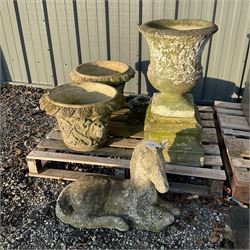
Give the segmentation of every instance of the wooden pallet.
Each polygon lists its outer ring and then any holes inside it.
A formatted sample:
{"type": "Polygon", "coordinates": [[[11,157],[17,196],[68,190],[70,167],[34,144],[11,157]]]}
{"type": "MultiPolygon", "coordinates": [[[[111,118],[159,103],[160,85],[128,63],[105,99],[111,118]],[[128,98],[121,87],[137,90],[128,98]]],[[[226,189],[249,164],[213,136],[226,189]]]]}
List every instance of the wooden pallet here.
{"type": "Polygon", "coordinates": [[[233,196],[242,202],[249,203],[250,197],[249,195],[250,181],[250,128],[242,110],[242,107],[240,103],[232,103],[216,101],[215,106],[221,133],[222,141],[222,151],[223,159],[227,174],[231,185],[232,191],[233,196]]]}
{"type": "MultiPolygon", "coordinates": [[[[116,168],[129,169],[131,156],[134,148],[143,138],[143,124],[135,125],[128,122],[129,109],[122,109],[112,114],[112,118],[109,127],[109,139],[105,146],[97,150],[89,152],[77,152],[66,147],[63,142],[58,127],[54,128],[47,136],[46,139],[42,140],[34,150],[27,156],[27,160],[29,169],[29,175],[37,177],[69,180],[73,181],[85,174],[83,172],[46,168],[47,161],[58,162],[65,162],[86,164],[116,168]]],[[[177,175],[205,178],[210,180],[210,185],[208,186],[180,183],[170,183],[170,190],[177,192],[183,192],[202,195],[207,195],[212,193],[215,196],[221,196],[223,188],[223,182],[226,178],[224,170],[221,170],[222,162],[213,116],[213,107],[201,106],[199,110],[202,121],[203,129],[202,140],[205,153],[204,166],[200,167],[171,164],[166,163],[166,173],[177,175]]]]}

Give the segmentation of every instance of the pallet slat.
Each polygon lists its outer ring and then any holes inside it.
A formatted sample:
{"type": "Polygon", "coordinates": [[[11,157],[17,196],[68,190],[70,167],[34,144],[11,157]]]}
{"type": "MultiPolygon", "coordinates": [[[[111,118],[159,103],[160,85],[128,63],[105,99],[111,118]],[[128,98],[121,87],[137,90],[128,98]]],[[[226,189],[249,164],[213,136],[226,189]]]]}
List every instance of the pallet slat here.
{"type": "Polygon", "coordinates": [[[220,124],[221,127],[224,128],[234,129],[237,130],[250,131],[249,125],[245,118],[246,117],[233,116],[221,114],[221,115],[218,116],[218,120],[220,124]]]}
{"type": "Polygon", "coordinates": [[[78,152],[74,150],[70,149],[64,144],[62,140],[45,139],[37,145],[38,148],[49,149],[54,149],[59,151],[63,151],[81,154],[90,155],[88,154],[95,155],[103,155],[120,157],[125,158],[131,158],[133,150],[131,149],[123,149],[119,148],[103,147],[99,149],[94,150],[90,152],[78,152]]]}
{"type": "Polygon", "coordinates": [[[226,176],[224,171],[222,170],[217,170],[205,168],[198,167],[194,167],[179,165],[170,164],[166,164],[166,172],[170,174],[175,174],[189,176],[204,178],[220,180],[226,180],[226,176]]]}
{"type": "Polygon", "coordinates": [[[204,158],[204,166],[221,166],[223,165],[222,161],[221,156],[209,155],[205,155],[204,158]]]}
{"type": "MultiPolygon", "coordinates": [[[[203,128],[202,133],[202,138],[201,138],[203,143],[213,143],[217,144],[218,142],[218,140],[216,130],[215,128],[203,128]]],[[[138,133],[128,136],[121,136],[125,134],[125,135],[130,134],[128,127],[126,130],[120,129],[114,130],[111,134],[112,136],[121,137],[132,137],[128,140],[137,139],[142,139],[143,137],[143,132],[138,133]]],[[[61,134],[59,130],[53,130],[45,137],[48,139],[60,140],[61,138],[61,134]]],[[[132,145],[135,141],[136,144],[136,140],[132,141],[134,142],[131,141],[131,147],[129,148],[133,148],[132,145]]],[[[118,143],[119,139],[113,139],[118,141],[117,142],[117,143],[112,145],[118,145],[118,143]]],[[[112,142],[112,139],[110,139],[110,142],[112,142]]]]}
{"type": "Polygon", "coordinates": [[[200,118],[203,120],[213,120],[213,113],[198,113],[200,114],[200,118]]]}
{"type": "MultiPolygon", "coordinates": [[[[65,180],[74,181],[83,176],[90,175],[90,173],[81,172],[77,171],[66,170],[58,169],[42,169],[44,170],[39,173],[29,173],[29,176],[34,177],[47,178],[61,180],[65,180]]],[[[105,176],[109,176],[107,175],[91,173],[91,175],[105,176]]]]}
{"type": "Polygon", "coordinates": [[[215,128],[203,128],[202,131],[201,137],[201,141],[204,143],[212,143],[217,144],[218,142],[217,133],[215,128]]]}
{"type": "MultiPolygon", "coordinates": [[[[100,148],[102,149],[95,150],[90,152],[94,154],[101,152],[113,153],[113,149],[115,154],[120,152],[112,148],[119,148],[133,149],[140,141],[136,139],[116,138],[109,138],[109,140],[106,145],[107,146],[100,148]]],[[[63,142],[61,138],[60,132],[57,131],[53,131],[46,137],[49,138],[43,141],[38,144],[38,147],[43,148],[47,148],[65,151],[74,152],[78,152],[74,150],[70,150],[63,142]]],[[[220,155],[219,145],[215,144],[209,144],[207,145],[203,145],[204,151],[205,154],[210,155],[220,155]]]]}
{"type": "Polygon", "coordinates": [[[216,108],[216,109],[219,113],[224,114],[238,116],[244,116],[243,111],[241,110],[234,110],[223,108],[216,108]]]}
{"type": "Polygon", "coordinates": [[[242,110],[242,106],[241,103],[235,103],[227,102],[219,101],[215,101],[215,107],[218,108],[232,109],[235,110],[242,110]]]}
{"type": "Polygon", "coordinates": [[[213,107],[209,106],[202,106],[198,105],[197,107],[199,112],[208,112],[206,113],[210,112],[213,113],[214,112],[213,107]]]}
{"type": "Polygon", "coordinates": [[[202,127],[205,128],[215,128],[215,124],[213,120],[201,120],[202,127]]]}
{"type": "MultiPolygon", "coordinates": [[[[75,155],[64,153],[60,153],[41,151],[32,151],[27,157],[28,160],[40,160],[53,161],[64,162],[96,165],[112,167],[130,168],[130,161],[121,159],[112,159],[100,157],[89,156],[79,155],[75,155]]],[[[222,180],[226,179],[224,170],[216,170],[204,168],[187,166],[172,164],[165,164],[166,173],[198,177],[222,180]]]]}
{"type": "Polygon", "coordinates": [[[241,155],[241,156],[246,158],[250,158],[250,149],[246,149],[248,150],[244,150],[242,154],[241,155]]]}
{"type": "MultiPolygon", "coordinates": [[[[231,160],[233,167],[240,168],[250,168],[250,161],[248,160],[247,160],[240,158],[232,158],[231,160]]],[[[250,179],[249,180],[250,182],[250,179]]]]}
{"type": "Polygon", "coordinates": [[[119,159],[115,159],[99,157],[91,156],[79,155],[68,153],[60,153],[52,152],[40,151],[36,151],[32,150],[27,157],[28,160],[42,160],[51,161],[64,162],[75,163],[86,164],[102,166],[113,167],[118,167],[129,168],[130,161],[128,160],[119,159]]]}
{"type": "Polygon", "coordinates": [[[246,138],[250,138],[250,132],[236,130],[234,129],[222,128],[222,132],[226,135],[230,135],[238,137],[246,138]]]}
{"type": "Polygon", "coordinates": [[[248,189],[249,191],[250,185],[250,173],[248,170],[247,172],[235,171],[234,173],[236,177],[236,180],[239,185],[245,185],[248,189]]]}
{"type": "Polygon", "coordinates": [[[171,182],[169,183],[170,187],[169,191],[175,193],[182,193],[197,194],[201,196],[205,196],[209,195],[210,191],[209,187],[207,186],[193,184],[179,183],[173,182],[171,182]]]}

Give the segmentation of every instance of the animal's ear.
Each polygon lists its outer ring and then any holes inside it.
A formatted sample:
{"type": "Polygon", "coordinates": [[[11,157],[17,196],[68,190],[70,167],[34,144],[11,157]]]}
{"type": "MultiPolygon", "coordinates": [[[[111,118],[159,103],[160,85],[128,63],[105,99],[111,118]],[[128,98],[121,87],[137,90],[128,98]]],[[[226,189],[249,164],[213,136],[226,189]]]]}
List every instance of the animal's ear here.
{"type": "Polygon", "coordinates": [[[168,140],[163,140],[161,143],[162,148],[166,148],[168,145],[168,140]]]}

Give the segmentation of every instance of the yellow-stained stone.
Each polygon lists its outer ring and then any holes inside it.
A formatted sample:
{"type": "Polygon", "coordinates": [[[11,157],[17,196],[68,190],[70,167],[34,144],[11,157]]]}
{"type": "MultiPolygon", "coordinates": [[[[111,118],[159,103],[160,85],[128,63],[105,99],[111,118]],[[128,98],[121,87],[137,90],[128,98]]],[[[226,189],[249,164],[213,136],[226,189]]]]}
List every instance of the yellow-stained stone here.
{"type": "Polygon", "coordinates": [[[168,141],[168,147],[163,152],[166,162],[176,163],[189,164],[196,166],[203,166],[204,156],[203,148],[201,142],[201,136],[202,128],[199,122],[199,118],[197,116],[197,112],[195,112],[196,116],[184,118],[180,117],[177,118],[173,117],[166,117],[152,114],[151,104],[147,110],[145,121],[144,130],[144,139],[149,140],[153,140],[159,143],[166,140],[168,141]]]}
{"type": "Polygon", "coordinates": [[[167,117],[194,117],[195,115],[194,102],[193,97],[191,94],[187,94],[183,96],[181,95],[169,95],[166,93],[155,93],[153,96],[152,101],[151,112],[154,114],[167,117]]]}

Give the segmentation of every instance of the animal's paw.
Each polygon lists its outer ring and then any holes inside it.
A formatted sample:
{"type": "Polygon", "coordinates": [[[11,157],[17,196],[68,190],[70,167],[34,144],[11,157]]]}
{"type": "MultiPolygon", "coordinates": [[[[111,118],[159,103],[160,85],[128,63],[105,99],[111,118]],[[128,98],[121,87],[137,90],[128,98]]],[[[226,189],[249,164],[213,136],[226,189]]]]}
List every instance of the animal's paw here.
{"type": "Polygon", "coordinates": [[[177,208],[172,207],[172,208],[168,210],[174,215],[174,216],[179,217],[181,213],[179,209],[177,208]]]}
{"type": "Polygon", "coordinates": [[[124,232],[129,230],[129,227],[127,223],[121,218],[117,218],[115,229],[120,230],[118,231],[122,231],[124,232]]]}
{"type": "Polygon", "coordinates": [[[180,212],[181,213],[179,209],[174,207],[172,204],[166,201],[160,200],[159,198],[158,202],[158,206],[159,206],[164,209],[166,210],[172,214],[177,217],[180,216],[180,212]]]}

